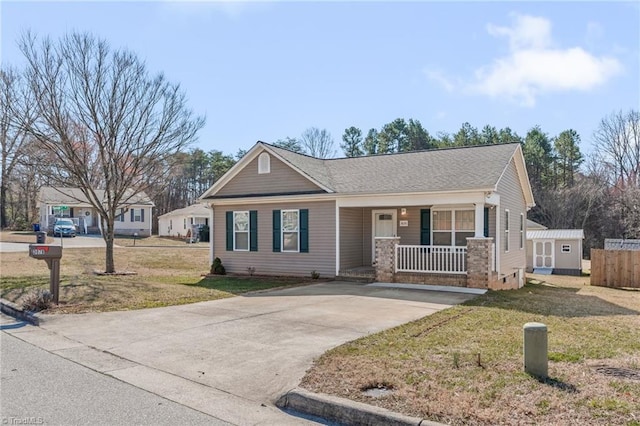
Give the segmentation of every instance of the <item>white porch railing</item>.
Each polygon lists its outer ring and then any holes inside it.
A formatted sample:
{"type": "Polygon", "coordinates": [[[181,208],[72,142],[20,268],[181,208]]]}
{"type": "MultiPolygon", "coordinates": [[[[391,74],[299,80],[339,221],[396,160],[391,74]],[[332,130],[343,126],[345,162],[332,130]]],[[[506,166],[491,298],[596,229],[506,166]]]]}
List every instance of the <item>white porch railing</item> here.
{"type": "Polygon", "coordinates": [[[466,254],[467,250],[466,246],[436,246],[414,245],[395,245],[396,254],[395,259],[396,259],[395,272],[413,272],[459,274],[466,274],[466,254]]]}

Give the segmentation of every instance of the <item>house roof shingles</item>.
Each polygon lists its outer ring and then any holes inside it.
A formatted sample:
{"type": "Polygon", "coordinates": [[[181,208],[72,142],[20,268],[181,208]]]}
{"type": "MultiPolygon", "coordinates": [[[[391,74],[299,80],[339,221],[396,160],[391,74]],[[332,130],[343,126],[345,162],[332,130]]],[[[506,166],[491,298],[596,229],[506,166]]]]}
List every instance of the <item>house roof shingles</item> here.
{"type": "MultiPolygon", "coordinates": [[[[87,197],[82,192],[79,188],[57,188],[45,186],[41,188],[38,198],[38,202],[45,204],[77,205],[80,204],[89,204],[87,197]]],[[[151,199],[143,192],[129,196],[132,191],[128,191],[123,199],[127,200],[126,204],[131,205],[154,205],[151,199]]],[[[100,200],[104,199],[105,190],[95,190],[96,195],[100,200]]]]}
{"type": "Polygon", "coordinates": [[[173,216],[178,216],[183,215],[188,216],[192,216],[209,217],[211,211],[206,205],[200,204],[194,204],[184,208],[176,209],[159,216],[159,218],[173,216]]]}
{"type": "Polygon", "coordinates": [[[263,143],[283,159],[319,183],[337,193],[393,193],[428,192],[493,189],[516,151],[518,144],[489,145],[483,146],[432,150],[393,154],[323,160],[292,152],[269,144],[263,143]]]}

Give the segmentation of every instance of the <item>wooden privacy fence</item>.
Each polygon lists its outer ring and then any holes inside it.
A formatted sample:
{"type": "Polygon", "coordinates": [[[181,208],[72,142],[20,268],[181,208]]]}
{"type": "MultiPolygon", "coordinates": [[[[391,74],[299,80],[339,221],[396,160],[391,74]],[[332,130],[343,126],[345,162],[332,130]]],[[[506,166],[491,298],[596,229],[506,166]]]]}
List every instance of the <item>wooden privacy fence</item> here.
{"type": "Polygon", "coordinates": [[[591,276],[590,281],[591,285],[611,287],[629,287],[640,288],[640,251],[624,250],[613,250],[591,249],[591,276]]]}

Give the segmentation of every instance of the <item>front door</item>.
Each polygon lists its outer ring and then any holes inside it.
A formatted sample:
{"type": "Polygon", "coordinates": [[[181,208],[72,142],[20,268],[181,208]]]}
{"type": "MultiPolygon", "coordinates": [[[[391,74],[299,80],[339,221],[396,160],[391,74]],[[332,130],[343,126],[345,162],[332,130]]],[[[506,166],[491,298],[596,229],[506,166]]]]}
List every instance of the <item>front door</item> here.
{"type": "Polygon", "coordinates": [[[372,263],[375,263],[375,237],[392,237],[397,235],[396,209],[387,209],[385,210],[372,210],[372,263]]]}
{"type": "Polygon", "coordinates": [[[554,268],[554,244],[553,240],[534,240],[534,268],[554,268]]]}

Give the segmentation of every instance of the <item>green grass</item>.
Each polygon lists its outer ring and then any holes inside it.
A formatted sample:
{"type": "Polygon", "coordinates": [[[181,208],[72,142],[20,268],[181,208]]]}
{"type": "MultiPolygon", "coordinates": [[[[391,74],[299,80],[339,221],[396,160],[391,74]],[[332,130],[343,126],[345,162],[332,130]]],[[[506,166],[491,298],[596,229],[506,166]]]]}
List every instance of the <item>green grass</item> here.
{"type": "Polygon", "coordinates": [[[245,277],[224,276],[210,277],[204,278],[197,282],[192,284],[186,284],[230,293],[235,295],[255,291],[259,291],[288,286],[299,285],[304,279],[279,278],[265,277],[245,277]]]}
{"type": "Polygon", "coordinates": [[[640,388],[633,386],[611,385],[608,377],[596,372],[589,365],[598,364],[636,368],[640,346],[640,292],[622,292],[618,290],[584,286],[559,286],[530,283],[520,290],[491,292],[454,307],[410,323],[345,344],[324,354],[303,380],[302,386],[314,391],[332,394],[439,421],[470,424],[589,423],[625,424],[632,420],[631,413],[640,411],[640,388]],[[541,382],[523,372],[523,325],[528,322],[542,322],[548,326],[549,367],[550,379],[541,382]],[[394,398],[370,400],[358,392],[363,383],[384,380],[394,385],[396,392],[394,398]]]}

